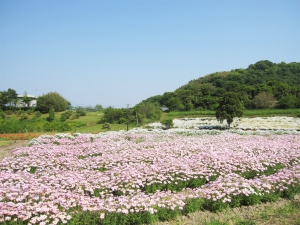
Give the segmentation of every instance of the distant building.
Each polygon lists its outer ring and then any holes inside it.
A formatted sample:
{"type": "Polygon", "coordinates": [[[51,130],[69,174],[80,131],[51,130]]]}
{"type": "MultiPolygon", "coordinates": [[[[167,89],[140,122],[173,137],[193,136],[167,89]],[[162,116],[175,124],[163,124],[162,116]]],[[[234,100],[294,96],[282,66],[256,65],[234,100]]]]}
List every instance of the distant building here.
{"type": "Polygon", "coordinates": [[[164,106],[160,108],[162,109],[161,110],[164,112],[170,111],[169,110],[169,108],[164,106]]]}
{"type": "MultiPolygon", "coordinates": [[[[28,107],[28,105],[24,102],[22,100],[24,96],[25,95],[18,95],[17,98],[18,100],[16,104],[16,107],[28,107]]],[[[32,99],[29,103],[29,107],[36,107],[36,103],[37,103],[36,101],[37,97],[32,95],[28,95],[26,96],[32,98],[32,99]]]]}

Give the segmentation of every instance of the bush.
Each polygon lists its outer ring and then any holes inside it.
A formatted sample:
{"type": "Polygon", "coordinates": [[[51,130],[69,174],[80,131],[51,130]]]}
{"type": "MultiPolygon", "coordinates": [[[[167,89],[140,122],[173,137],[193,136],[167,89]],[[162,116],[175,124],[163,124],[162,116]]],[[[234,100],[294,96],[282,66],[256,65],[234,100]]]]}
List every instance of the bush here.
{"type": "Polygon", "coordinates": [[[174,125],[173,120],[171,119],[167,119],[165,120],[164,120],[161,122],[165,129],[169,129],[173,127],[174,125]]]}
{"type": "Polygon", "coordinates": [[[0,109],[0,118],[5,119],[5,115],[2,109],[0,109]]]}
{"type": "Polygon", "coordinates": [[[52,108],[49,112],[49,116],[47,117],[47,121],[50,122],[52,122],[55,118],[55,113],[53,109],[52,108]]]}
{"type": "Polygon", "coordinates": [[[127,118],[121,117],[118,122],[119,124],[123,124],[126,123],[127,120],[125,119],[127,118]]]}
{"type": "MultiPolygon", "coordinates": [[[[11,110],[6,110],[5,113],[7,115],[12,115],[13,113],[13,111],[11,110]]],[[[0,108],[0,110],[1,110],[1,109],[0,108]]]]}
{"type": "Polygon", "coordinates": [[[28,114],[24,113],[23,112],[20,116],[20,120],[27,120],[28,118],[28,114]]]}
{"type": "Polygon", "coordinates": [[[300,107],[300,99],[295,96],[296,95],[289,95],[282,97],[278,102],[276,105],[276,108],[286,109],[289,108],[296,108],[300,107]]]}
{"type": "Polygon", "coordinates": [[[64,122],[65,121],[71,117],[72,113],[73,112],[69,110],[61,114],[60,121],[64,122]]]}
{"type": "Polygon", "coordinates": [[[76,109],[76,114],[78,117],[76,118],[79,118],[81,116],[85,116],[86,114],[85,110],[83,109],[85,108],[79,107],[76,109]]]}
{"type": "Polygon", "coordinates": [[[38,111],[36,112],[35,113],[33,118],[36,119],[40,118],[42,114],[40,114],[42,113],[38,111]]]}
{"type": "Polygon", "coordinates": [[[16,115],[19,116],[24,112],[20,109],[17,111],[16,110],[16,115]]]}
{"type": "Polygon", "coordinates": [[[104,123],[102,127],[102,129],[110,129],[110,124],[108,123],[104,123]]]}

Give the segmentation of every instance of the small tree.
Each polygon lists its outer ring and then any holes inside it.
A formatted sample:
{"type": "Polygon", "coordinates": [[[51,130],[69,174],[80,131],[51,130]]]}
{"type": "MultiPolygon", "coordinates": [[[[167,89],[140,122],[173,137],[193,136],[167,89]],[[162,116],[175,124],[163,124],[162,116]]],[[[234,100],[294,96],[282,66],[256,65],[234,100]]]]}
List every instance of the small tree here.
{"type": "Polygon", "coordinates": [[[224,94],[219,103],[219,105],[216,110],[216,119],[222,123],[225,119],[227,121],[228,127],[229,129],[230,127],[230,125],[233,121],[234,117],[241,117],[243,114],[243,108],[242,104],[235,93],[233,92],[228,92],[224,94]]]}
{"type": "Polygon", "coordinates": [[[34,97],[30,97],[27,95],[27,91],[26,93],[25,91],[22,99],[22,103],[23,102],[27,105],[25,106],[29,108],[30,106],[30,102],[35,99],[34,97]]]}
{"type": "Polygon", "coordinates": [[[55,114],[54,109],[50,109],[49,113],[49,117],[48,115],[47,120],[48,122],[52,122],[55,118],[55,114]]]}
{"type": "Polygon", "coordinates": [[[254,97],[253,102],[256,108],[269,108],[274,106],[276,102],[276,98],[274,97],[272,93],[262,92],[260,93],[254,97]]]}
{"type": "Polygon", "coordinates": [[[171,119],[166,119],[161,122],[164,127],[164,129],[169,129],[173,127],[174,125],[173,120],[171,119]]]}

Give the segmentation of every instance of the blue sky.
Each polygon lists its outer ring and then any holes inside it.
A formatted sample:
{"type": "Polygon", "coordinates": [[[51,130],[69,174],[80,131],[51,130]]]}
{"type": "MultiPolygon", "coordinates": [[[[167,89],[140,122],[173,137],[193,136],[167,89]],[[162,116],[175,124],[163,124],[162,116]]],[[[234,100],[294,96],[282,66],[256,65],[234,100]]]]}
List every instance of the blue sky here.
{"type": "Polygon", "coordinates": [[[99,103],[104,106],[125,107],[127,103],[133,106],[153,95],[161,95],[165,92],[172,91],[194,79],[219,71],[226,71],[237,68],[246,68],[260,60],[269,60],[276,63],[284,62],[300,62],[300,0],[155,0],[10,0],[0,0],[0,92],[12,88],[22,95],[26,90],[27,94],[40,95],[56,91],[75,106],[94,106],[99,103]]]}

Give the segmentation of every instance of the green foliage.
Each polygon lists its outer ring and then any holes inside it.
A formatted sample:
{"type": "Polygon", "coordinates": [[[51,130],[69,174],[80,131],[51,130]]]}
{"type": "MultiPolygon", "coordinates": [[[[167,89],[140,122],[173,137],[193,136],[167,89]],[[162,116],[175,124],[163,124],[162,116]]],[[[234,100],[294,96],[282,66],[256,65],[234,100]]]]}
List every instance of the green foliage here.
{"type": "Polygon", "coordinates": [[[31,132],[35,132],[37,128],[37,127],[32,126],[30,121],[26,120],[21,120],[12,119],[8,120],[0,120],[0,133],[20,133],[31,132]]]}
{"type": "Polygon", "coordinates": [[[83,107],[77,107],[76,110],[76,114],[78,117],[79,118],[81,116],[85,116],[86,114],[86,113],[83,107]]]}
{"type": "Polygon", "coordinates": [[[71,128],[67,123],[63,122],[46,122],[43,126],[43,130],[47,132],[52,132],[56,131],[61,132],[70,131],[71,129],[71,128]]]}
{"type": "Polygon", "coordinates": [[[229,128],[230,128],[230,125],[233,121],[234,117],[241,117],[243,114],[243,107],[240,101],[237,96],[234,92],[229,92],[225,94],[224,94],[221,100],[220,101],[216,111],[216,119],[222,123],[225,119],[226,120],[229,128]]]}
{"type": "Polygon", "coordinates": [[[47,116],[47,121],[50,122],[54,121],[55,117],[55,113],[53,109],[50,109],[49,114],[48,118],[47,116]]]}
{"type": "Polygon", "coordinates": [[[68,118],[69,120],[72,114],[72,111],[68,110],[66,111],[65,112],[61,114],[60,121],[64,122],[64,120],[65,122],[68,118]]]}
{"type": "Polygon", "coordinates": [[[253,102],[253,107],[260,109],[266,108],[270,108],[274,107],[275,103],[276,103],[276,99],[273,94],[265,92],[260,92],[262,93],[257,94],[254,98],[252,102],[253,102]]]}
{"type": "MultiPolygon", "coordinates": [[[[278,64],[265,60],[263,60],[251,65],[245,69],[235,69],[225,72],[217,72],[191,81],[185,85],[182,86],[173,92],[166,92],[162,95],[150,97],[142,102],[155,102],[162,106],[167,106],[170,111],[179,111],[186,110],[186,111],[198,109],[203,110],[215,110],[218,105],[218,99],[227,92],[235,92],[243,103],[247,109],[260,108],[267,108],[274,107],[275,102],[286,96],[291,95],[300,98],[300,62],[293,62],[288,64],[283,62],[278,64]]],[[[283,106],[287,108],[291,106],[283,106]]]]}
{"type": "Polygon", "coordinates": [[[204,200],[200,198],[190,198],[192,199],[187,199],[186,204],[183,209],[182,212],[185,215],[189,214],[187,213],[192,213],[196,211],[201,210],[203,206],[204,200]]]}
{"type": "Polygon", "coordinates": [[[0,107],[0,119],[5,119],[5,115],[2,109],[0,107]]]}
{"type": "Polygon", "coordinates": [[[40,118],[42,114],[38,111],[36,111],[33,118],[36,119],[40,118]]]}
{"type": "Polygon", "coordinates": [[[69,104],[69,102],[56,92],[50,92],[37,98],[37,110],[38,110],[43,113],[48,113],[52,108],[55,112],[59,112],[64,111],[68,108],[69,104]]]}
{"type": "Polygon", "coordinates": [[[173,120],[171,119],[166,119],[162,121],[161,122],[165,129],[169,129],[173,127],[174,125],[173,120]]]}
{"type": "Polygon", "coordinates": [[[281,98],[276,105],[276,108],[286,109],[291,108],[300,108],[300,98],[299,98],[294,95],[288,94],[290,95],[287,95],[281,98]]]}
{"type": "Polygon", "coordinates": [[[20,120],[27,120],[28,118],[28,114],[24,113],[23,112],[20,116],[20,120]]]}
{"type": "Polygon", "coordinates": [[[111,107],[107,107],[109,108],[104,109],[103,113],[104,113],[103,117],[101,119],[98,123],[118,123],[119,119],[124,116],[125,112],[125,110],[123,109],[119,109],[111,107]]]}
{"type": "Polygon", "coordinates": [[[256,225],[255,221],[251,220],[242,220],[244,221],[239,221],[235,224],[238,225],[256,225]]]}
{"type": "Polygon", "coordinates": [[[110,124],[108,123],[104,123],[102,127],[102,129],[111,129],[110,124]]]}
{"type": "Polygon", "coordinates": [[[17,94],[15,90],[10,88],[9,87],[7,91],[0,91],[0,108],[4,109],[8,105],[11,109],[11,107],[15,106],[15,105],[17,98],[17,94]]]}
{"type": "Polygon", "coordinates": [[[159,120],[161,116],[162,112],[158,103],[146,102],[142,102],[134,107],[134,111],[132,113],[135,118],[137,122],[137,124],[143,123],[145,120],[152,121],[159,120]]]}

